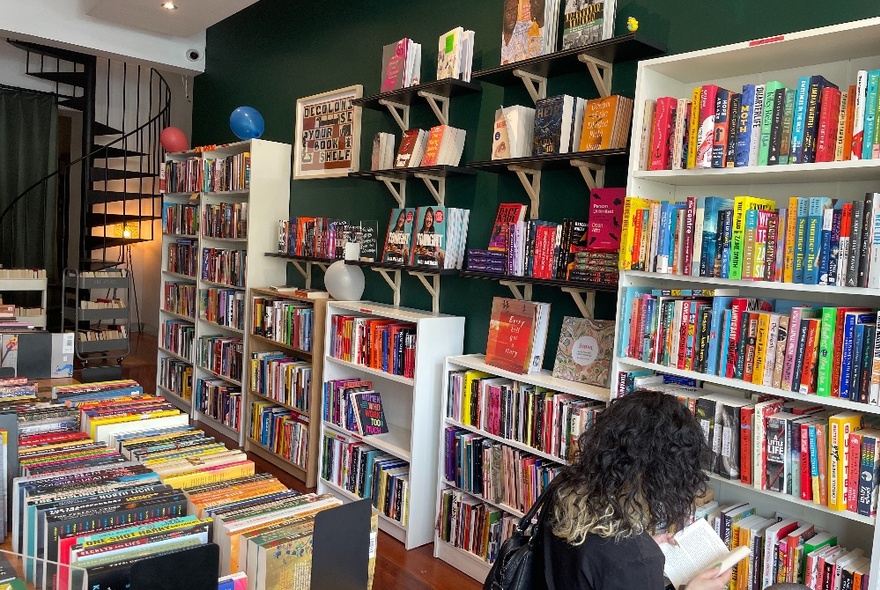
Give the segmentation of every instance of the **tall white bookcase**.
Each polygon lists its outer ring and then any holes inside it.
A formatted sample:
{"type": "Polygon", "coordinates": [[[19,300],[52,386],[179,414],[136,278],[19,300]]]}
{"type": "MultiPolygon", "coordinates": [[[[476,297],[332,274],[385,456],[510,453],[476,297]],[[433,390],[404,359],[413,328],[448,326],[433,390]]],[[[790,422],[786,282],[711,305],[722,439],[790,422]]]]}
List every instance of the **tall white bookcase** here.
{"type": "MultiPolygon", "coordinates": [[[[788,207],[788,197],[821,195],[843,200],[861,200],[865,193],[880,191],[880,159],[731,168],[648,171],[639,169],[638,139],[644,124],[646,100],[665,96],[690,97],[693,88],[707,83],[738,91],[745,84],[778,80],[789,88],[796,88],[799,77],[819,74],[843,88],[855,82],[858,69],[880,69],[880,18],[875,18],[639,62],[633,122],[633,149],[630,156],[627,194],[650,199],[684,201],[687,196],[713,196],[730,197],[748,195],[776,200],[778,207],[788,207]]],[[[838,534],[840,545],[850,548],[860,547],[872,555],[870,590],[880,589],[880,539],[874,517],[866,517],[850,512],[835,511],[788,495],[765,491],[710,475],[710,484],[721,504],[747,500],[756,506],[759,514],[768,515],[778,512],[813,523],[819,528],[838,534]]],[[[873,289],[732,280],[623,270],[620,279],[617,320],[622,321],[623,288],[635,286],[666,289],[737,287],[741,296],[795,300],[818,306],[858,305],[873,308],[880,308],[880,290],[873,289]]],[[[880,407],[841,399],[794,393],[733,379],[676,369],[617,356],[614,361],[613,384],[619,371],[650,369],[663,373],[687,377],[747,394],[759,393],[826,404],[829,410],[851,409],[876,418],[880,413],[880,407]]]]}
{"type": "Polygon", "coordinates": [[[411,549],[432,542],[434,533],[435,514],[434,510],[438,471],[437,450],[441,440],[436,426],[441,409],[442,385],[445,357],[462,354],[465,318],[363,301],[331,301],[327,303],[323,374],[324,382],[340,379],[355,378],[372,381],[373,389],[381,394],[383,410],[389,427],[387,435],[359,436],[322,419],[318,485],[318,493],[332,493],[345,501],[360,499],[357,495],[327,478],[325,467],[327,439],[364,444],[404,461],[409,464],[408,517],[406,524],[387,516],[379,509],[379,527],[411,549]],[[411,379],[333,357],[333,319],[335,315],[357,316],[411,323],[416,326],[414,375],[411,379]]]}
{"type": "Polygon", "coordinates": [[[220,159],[245,153],[250,153],[247,189],[214,192],[203,190],[181,193],[164,192],[165,203],[198,203],[199,231],[195,236],[163,233],[160,291],[160,334],[157,383],[163,396],[190,413],[193,419],[200,421],[242,445],[244,441],[243,421],[247,413],[247,404],[243,385],[244,367],[249,355],[246,333],[252,322],[246,296],[248,288],[284,283],[286,278],[285,260],[263,255],[277,250],[277,236],[266,228],[288,217],[291,167],[291,145],[255,139],[216,147],[212,151],[171,153],[167,159],[181,161],[192,157],[201,160],[220,159]],[[201,409],[196,398],[197,384],[199,379],[223,382],[242,389],[239,418],[228,423],[201,409]],[[197,351],[199,339],[209,335],[240,340],[242,355],[241,371],[224,375],[209,369],[197,351]],[[247,235],[231,238],[220,238],[207,235],[204,221],[206,208],[223,204],[245,204],[247,209],[247,235]],[[206,249],[246,251],[246,263],[242,281],[235,285],[207,280],[205,270],[206,249]],[[203,302],[209,289],[230,290],[240,295],[243,317],[242,330],[205,318],[203,302]],[[175,360],[192,367],[192,397],[188,400],[163,383],[163,359],[175,360]],[[169,246],[181,239],[194,239],[196,246],[195,273],[190,276],[169,270],[169,246]],[[166,287],[170,282],[195,285],[195,305],[192,313],[183,314],[168,310],[165,297],[166,287]],[[185,355],[163,346],[163,330],[168,319],[192,326],[194,342],[185,355]]]}

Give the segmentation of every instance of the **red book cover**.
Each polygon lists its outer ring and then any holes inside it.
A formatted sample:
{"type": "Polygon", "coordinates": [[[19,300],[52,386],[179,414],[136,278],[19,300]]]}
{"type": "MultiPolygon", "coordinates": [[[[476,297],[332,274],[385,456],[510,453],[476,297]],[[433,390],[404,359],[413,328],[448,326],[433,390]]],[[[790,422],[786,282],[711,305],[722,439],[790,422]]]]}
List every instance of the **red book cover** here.
{"type": "Polygon", "coordinates": [[[541,239],[541,246],[537,250],[540,256],[540,278],[547,279],[553,278],[553,262],[555,245],[556,227],[548,225],[540,225],[537,230],[538,235],[541,239]]]}
{"type": "Polygon", "coordinates": [[[641,249],[641,238],[643,230],[643,218],[642,211],[641,209],[636,212],[633,227],[633,237],[634,235],[632,260],[633,264],[633,269],[643,269],[641,261],[642,254],[641,249]]]}
{"type": "MultiPolygon", "coordinates": [[[[630,337],[627,350],[628,350],[627,356],[630,358],[637,358],[637,354],[639,347],[639,342],[642,337],[638,329],[630,329],[630,337]]],[[[640,325],[641,312],[644,306],[642,299],[634,299],[632,313],[632,321],[631,325],[635,327],[640,325]]]]}
{"type": "Polygon", "coordinates": [[[593,188],[590,193],[588,216],[587,243],[587,251],[600,252],[619,252],[624,200],[626,192],[626,188],[593,188]]]}
{"type": "Polygon", "coordinates": [[[856,84],[848,86],[848,99],[846,107],[844,129],[844,134],[843,143],[844,147],[843,160],[851,160],[851,152],[854,111],[855,104],[856,84]]]}
{"type": "Polygon", "coordinates": [[[672,142],[674,135],[674,119],[677,108],[677,99],[673,97],[659,97],[656,103],[651,138],[651,154],[649,166],[649,170],[662,170],[671,169],[672,142]]]}
{"type": "Polygon", "coordinates": [[[747,339],[745,351],[745,361],[743,367],[743,380],[747,382],[752,382],[753,372],[755,361],[758,320],[758,314],[750,314],[748,324],[743,326],[746,330],[747,339]]]}
{"type": "Polygon", "coordinates": [[[815,162],[825,162],[834,161],[837,139],[838,119],[840,108],[841,93],[839,89],[827,85],[821,92],[818,136],[815,162]]]}
{"type": "Polygon", "coordinates": [[[684,370],[686,367],[685,363],[687,347],[687,335],[690,323],[690,300],[686,300],[682,302],[682,308],[680,325],[677,327],[679,330],[679,348],[677,352],[677,361],[676,368],[684,370]]]}
{"type": "Polygon", "coordinates": [[[800,427],[800,485],[800,494],[802,500],[811,501],[813,497],[812,490],[811,464],[810,460],[809,441],[809,424],[801,424],[800,427]]]}
{"type": "Polygon", "coordinates": [[[394,163],[394,168],[404,167],[408,167],[421,129],[407,129],[403,134],[397,156],[394,163]]]}
{"type": "Polygon", "coordinates": [[[491,251],[506,252],[509,245],[509,230],[510,224],[525,220],[527,206],[520,203],[500,203],[498,207],[490,241],[487,249],[491,251]]]}
{"type": "Polygon", "coordinates": [[[807,319],[808,327],[802,373],[800,377],[800,392],[811,394],[816,392],[816,387],[818,359],[818,344],[821,325],[821,320],[814,318],[807,319]]]}
{"type": "Polygon", "coordinates": [[[441,125],[430,128],[424,155],[420,166],[433,166],[437,165],[438,159],[443,138],[447,126],[441,125]]]}
{"type": "Polygon", "coordinates": [[[746,406],[741,409],[740,432],[740,480],[742,484],[753,485],[752,472],[752,448],[753,432],[752,427],[755,409],[754,406],[746,406]]]}
{"type": "Polygon", "coordinates": [[[862,436],[857,432],[850,432],[847,448],[846,467],[846,481],[845,485],[847,510],[853,512],[858,512],[858,507],[859,472],[861,465],[861,440],[862,436]]]}
{"type": "Polygon", "coordinates": [[[533,302],[508,298],[494,297],[492,307],[485,360],[487,364],[524,375],[528,370],[532,351],[531,347],[538,305],[533,302]]]}
{"type": "Polygon", "coordinates": [[[740,339],[740,334],[742,331],[742,317],[745,311],[749,310],[750,300],[747,298],[734,298],[731,303],[731,325],[729,338],[728,355],[724,375],[727,378],[733,378],[735,370],[737,351],[737,345],[740,339]]]}
{"type": "Polygon", "coordinates": [[[681,274],[686,275],[691,274],[696,214],[696,197],[692,196],[688,196],[686,200],[684,235],[684,242],[682,252],[683,259],[682,264],[681,274]]]}
{"type": "Polygon", "coordinates": [[[719,88],[717,85],[709,84],[702,86],[700,96],[700,115],[698,127],[699,130],[696,157],[696,168],[712,168],[712,150],[715,128],[716,101],[719,88]]]}

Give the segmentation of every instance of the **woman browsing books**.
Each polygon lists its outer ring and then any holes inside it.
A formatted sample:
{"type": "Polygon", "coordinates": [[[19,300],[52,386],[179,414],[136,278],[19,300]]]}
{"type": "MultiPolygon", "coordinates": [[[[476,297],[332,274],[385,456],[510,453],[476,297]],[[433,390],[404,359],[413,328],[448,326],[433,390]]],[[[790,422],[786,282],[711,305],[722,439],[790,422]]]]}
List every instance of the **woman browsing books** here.
{"type": "MultiPolygon", "coordinates": [[[[672,397],[651,392],[636,392],[618,400],[598,416],[594,425],[581,437],[579,458],[554,480],[553,496],[544,508],[543,547],[545,577],[548,590],[664,590],[664,557],[658,543],[670,540],[666,534],[651,535],[660,528],[674,524],[680,527],[688,520],[697,498],[705,488],[706,477],[700,466],[708,450],[702,430],[684,406],[672,397]]],[[[696,576],[685,586],[685,590],[722,590],[732,574],[711,569],[696,576]]]]}

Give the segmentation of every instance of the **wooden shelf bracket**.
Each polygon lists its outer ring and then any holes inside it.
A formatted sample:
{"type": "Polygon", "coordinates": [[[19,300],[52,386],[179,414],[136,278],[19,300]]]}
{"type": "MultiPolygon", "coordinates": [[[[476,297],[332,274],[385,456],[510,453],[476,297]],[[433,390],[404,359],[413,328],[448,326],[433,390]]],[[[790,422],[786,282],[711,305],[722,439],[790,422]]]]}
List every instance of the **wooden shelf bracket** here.
{"type": "Polygon", "coordinates": [[[503,280],[498,282],[500,285],[508,287],[512,293],[514,298],[518,300],[525,300],[530,301],[532,298],[532,284],[503,280]]]}
{"type": "Polygon", "coordinates": [[[441,276],[438,274],[432,274],[416,271],[409,271],[410,275],[417,277],[432,298],[432,312],[439,315],[440,283],[441,276]]]}
{"type": "MultiPolygon", "coordinates": [[[[422,179],[439,206],[444,206],[445,200],[445,196],[446,178],[423,173],[414,173],[415,177],[422,179]]],[[[401,204],[401,208],[405,205],[401,204]]]]}
{"type": "Polygon", "coordinates": [[[401,278],[401,271],[381,268],[373,268],[374,271],[380,274],[392,290],[393,294],[393,304],[396,308],[400,306],[401,278]],[[393,274],[393,278],[389,276],[393,274]]]}
{"type": "Polygon", "coordinates": [[[580,54],[578,57],[579,61],[586,64],[593,80],[599,92],[601,97],[607,97],[611,95],[612,70],[613,70],[611,63],[601,60],[587,54],[580,54]]]}
{"type": "Polygon", "coordinates": [[[312,283],[312,269],[317,268],[325,273],[329,263],[317,262],[305,262],[297,260],[288,260],[293,266],[303,277],[305,281],[305,288],[310,290],[312,283]]]}
{"type": "Polygon", "coordinates": [[[445,97],[431,92],[422,90],[423,91],[418,91],[418,95],[426,99],[428,103],[442,125],[449,125],[449,106],[450,102],[449,97],[445,97]]]}
{"type": "Polygon", "coordinates": [[[536,102],[540,99],[546,98],[547,94],[547,78],[519,69],[515,69],[512,74],[521,79],[533,101],[536,102]]]}
{"type": "Polygon", "coordinates": [[[577,167],[590,190],[603,187],[605,178],[605,166],[600,164],[589,162],[582,160],[572,160],[570,165],[577,167]]]}
{"type": "Polygon", "coordinates": [[[572,287],[563,287],[561,290],[570,294],[581,313],[584,318],[590,319],[594,319],[595,303],[595,291],[587,289],[572,287]]]}
{"type": "Polygon", "coordinates": [[[377,176],[376,178],[384,183],[384,184],[401,208],[405,207],[406,193],[406,180],[401,178],[395,178],[387,176],[377,176]]]}
{"type": "Polygon", "coordinates": [[[540,202],[541,171],[535,169],[522,167],[515,165],[510,165],[509,170],[516,173],[529,197],[531,202],[530,219],[538,219],[540,202]]]}
{"type": "Polygon", "coordinates": [[[409,127],[409,117],[410,109],[409,105],[402,104],[385,99],[380,99],[379,103],[386,107],[403,131],[406,131],[409,127]]]}

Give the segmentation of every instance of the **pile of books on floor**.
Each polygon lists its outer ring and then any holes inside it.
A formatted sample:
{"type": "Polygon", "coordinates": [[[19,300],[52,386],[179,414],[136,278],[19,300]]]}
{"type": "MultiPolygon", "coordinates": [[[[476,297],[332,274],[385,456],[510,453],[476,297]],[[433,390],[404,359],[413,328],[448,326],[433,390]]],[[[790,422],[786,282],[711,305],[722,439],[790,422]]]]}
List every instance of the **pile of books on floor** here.
{"type": "Polygon", "coordinates": [[[85,580],[89,588],[124,583],[136,561],[213,543],[219,545],[221,588],[239,588],[229,583],[249,577],[248,587],[264,589],[281,587],[279,580],[293,569],[298,574],[296,588],[309,588],[312,537],[315,513],[341,504],[329,495],[301,494],[288,489],[270,474],[255,475],[254,465],[241,450],[232,450],[189,424],[188,417],[158,398],[145,394],[136,382],[125,380],[55,388],[56,401],[19,410],[17,465],[11,465],[12,487],[13,550],[24,554],[21,576],[40,589],[80,588],[85,580]]]}

